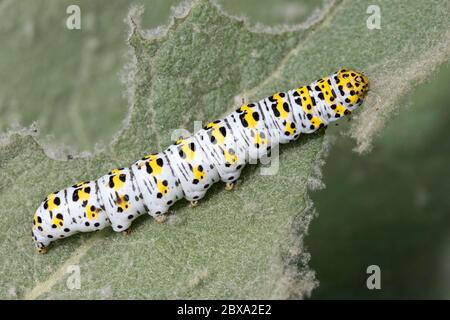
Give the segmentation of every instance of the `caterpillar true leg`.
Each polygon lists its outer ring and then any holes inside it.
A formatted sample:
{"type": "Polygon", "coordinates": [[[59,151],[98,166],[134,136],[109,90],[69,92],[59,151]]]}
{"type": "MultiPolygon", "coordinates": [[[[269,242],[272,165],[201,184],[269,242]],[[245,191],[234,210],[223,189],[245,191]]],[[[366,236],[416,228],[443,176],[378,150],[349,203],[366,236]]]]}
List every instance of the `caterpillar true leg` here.
{"type": "Polygon", "coordinates": [[[39,253],[46,253],[51,242],[79,232],[97,231],[111,225],[114,231],[129,234],[131,223],[142,214],[149,213],[158,224],[166,221],[169,208],[177,201],[183,198],[190,202],[191,207],[196,207],[211,185],[221,180],[225,183],[225,190],[233,190],[244,166],[252,160],[259,160],[270,155],[277,145],[295,140],[302,134],[308,134],[327,127],[329,123],[348,115],[361,104],[369,88],[368,79],[364,74],[349,70],[342,69],[337,72],[306,85],[286,92],[279,92],[257,102],[243,105],[226,117],[209,123],[191,137],[181,139],[162,152],[149,154],[129,167],[116,169],[94,181],[82,182],[47,196],[34,214],[32,223],[32,238],[39,253]]]}

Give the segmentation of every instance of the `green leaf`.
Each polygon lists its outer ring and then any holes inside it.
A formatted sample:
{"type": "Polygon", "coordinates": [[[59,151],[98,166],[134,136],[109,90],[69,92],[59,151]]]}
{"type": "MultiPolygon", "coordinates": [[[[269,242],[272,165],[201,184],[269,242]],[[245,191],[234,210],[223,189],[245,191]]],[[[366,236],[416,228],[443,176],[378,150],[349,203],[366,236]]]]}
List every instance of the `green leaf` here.
{"type": "MultiPolygon", "coordinates": [[[[38,122],[41,134],[39,140],[49,142],[70,145],[70,149],[93,150],[96,143],[106,143],[117,130],[126,114],[126,100],[123,96],[119,73],[126,60],[126,25],[123,21],[131,1],[116,1],[112,2],[84,0],[24,0],[20,1],[2,0],[0,4],[0,40],[3,50],[0,51],[0,73],[3,79],[8,78],[0,84],[0,131],[29,125],[34,122],[38,122]],[[79,5],[81,9],[81,30],[68,30],[65,24],[67,16],[66,9],[69,5],[79,5]],[[97,118],[102,115],[101,121],[97,118]]],[[[154,27],[165,22],[170,12],[170,6],[180,0],[147,0],[152,9],[145,12],[145,27],[154,27]]]]}
{"type": "Polygon", "coordinates": [[[34,253],[30,240],[31,216],[45,194],[82,180],[97,178],[114,167],[127,165],[149,151],[159,151],[170,143],[171,131],[186,126],[190,131],[194,120],[208,121],[225,114],[237,106],[235,100],[261,98],[275,91],[287,90],[332,72],[341,67],[350,67],[367,72],[373,88],[352,126],[350,133],[356,137],[359,151],[368,150],[372,138],[396,109],[399,99],[449,57],[448,4],[440,1],[426,2],[418,1],[379,2],[382,11],[381,30],[368,30],[366,25],[368,1],[344,1],[328,5],[309,25],[282,32],[259,32],[242,21],[229,17],[208,1],[195,1],[179,9],[164,32],[157,34],[143,30],[139,25],[139,15],[132,9],[132,30],[129,41],[134,53],[130,70],[130,112],[121,130],[107,150],[97,152],[92,156],[65,161],[49,158],[32,133],[25,131],[9,133],[0,140],[0,225],[2,261],[0,283],[2,297],[35,298],[282,298],[307,296],[316,285],[314,274],[307,266],[309,256],[302,243],[314,211],[306,187],[321,185],[318,170],[327,146],[321,133],[305,137],[300,142],[282,147],[279,173],[272,176],[261,176],[257,167],[246,167],[237,191],[225,192],[222,185],[215,185],[198,208],[191,209],[182,201],[176,204],[169,222],[161,227],[144,217],[135,223],[132,235],[128,238],[107,229],[95,234],[78,235],[56,243],[47,255],[39,256],[34,253]],[[68,266],[80,266],[81,290],[67,288],[68,266]]]}
{"type": "MultiPolygon", "coordinates": [[[[123,0],[105,4],[109,0],[24,0],[18,1],[2,0],[0,6],[0,42],[4,50],[0,50],[0,73],[5,80],[0,83],[0,131],[28,126],[36,122],[39,127],[39,142],[54,145],[65,145],[65,151],[72,154],[78,150],[92,151],[99,145],[106,145],[118,130],[127,113],[126,100],[121,82],[128,75],[127,70],[122,70],[127,60],[126,29],[124,18],[133,0],[123,0]],[[77,4],[81,11],[81,30],[67,30],[65,23],[67,6],[77,4]]],[[[305,21],[313,10],[321,6],[323,1],[305,0],[298,2],[294,0],[256,0],[241,1],[220,0],[226,10],[235,14],[248,14],[252,22],[261,21],[270,25],[278,23],[286,18],[291,24],[305,21]]],[[[182,0],[140,0],[148,9],[142,14],[143,28],[156,27],[167,22],[170,12],[170,7],[182,0]]]]}

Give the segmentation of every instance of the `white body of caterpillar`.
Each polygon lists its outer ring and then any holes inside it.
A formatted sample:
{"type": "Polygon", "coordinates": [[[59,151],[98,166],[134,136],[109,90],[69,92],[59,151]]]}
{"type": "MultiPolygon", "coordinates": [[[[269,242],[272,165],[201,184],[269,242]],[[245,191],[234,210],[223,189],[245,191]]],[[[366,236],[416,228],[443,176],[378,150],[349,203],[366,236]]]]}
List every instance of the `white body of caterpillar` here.
{"type": "Polygon", "coordinates": [[[184,198],[195,205],[205,194],[211,185],[220,180],[226,183],[228,188],[232,188],[246,163],[268,156],[272,148],[276,145],[298,139],[299,135],[311,133],[348,114],[360,105],[368,89],[368,80],[366,76],[354,71],[342,69],[337,72],[307,85],[282,93],[278,93],[252,104],[242,106],[224,118],[210,123],[192,136],[178,141],[162,152],[148,155],[127,168],[115,169],[95,181],[83,182],[49,195],[38,208],[33,218],[32,237],[39,252],[46,252],[49,244],[55,240],[67,237],[75,233],[95,231],[110,225],[117,232],[129,230],[132,221],[142,214],[148,213],[161,223],[164,215],[177,200],[184,198]]]}

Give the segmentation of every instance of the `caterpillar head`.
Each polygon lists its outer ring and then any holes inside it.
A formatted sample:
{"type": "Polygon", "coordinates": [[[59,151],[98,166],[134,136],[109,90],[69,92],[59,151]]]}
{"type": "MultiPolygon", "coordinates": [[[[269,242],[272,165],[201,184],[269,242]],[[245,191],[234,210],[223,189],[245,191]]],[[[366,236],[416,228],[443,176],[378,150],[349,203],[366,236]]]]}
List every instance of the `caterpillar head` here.
{"type": "Polygon", "coordinates": [[[362,73],[356,71],[345,69],[341,69],[335,74],[334,79],[342,99],[345,107],[351,111],[357,108],[362,102],[366,94],[369,89],[369,81],[367,76],[362,73]]]}

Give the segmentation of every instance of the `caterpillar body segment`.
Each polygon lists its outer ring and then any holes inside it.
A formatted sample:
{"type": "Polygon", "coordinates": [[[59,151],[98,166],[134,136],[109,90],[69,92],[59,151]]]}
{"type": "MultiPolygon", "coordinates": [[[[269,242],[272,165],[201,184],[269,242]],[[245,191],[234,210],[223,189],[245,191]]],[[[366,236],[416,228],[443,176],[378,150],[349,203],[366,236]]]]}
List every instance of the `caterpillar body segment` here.
{"type": "Polygon", "coordinates": [[[245,150],[245,159],[247,164],[249,159],[254,160],[259,159],[269,152],[273,143],[277,144],[277,132],[273,130],[271,131],[267,124],[266,119],[259,103],[254,103],[242,106],[225,118],[231,127],[238,145],[245,150]]]}
{"type": "Polygon", "coordinates": [[[214,183],[220,181],[225,182],[225,190],[232,190],[245,164],[269,156],[275,146],[298,139],[301,134],[309,134],[348,114],[362,104],[369,87],[368,78],[363,74],[349,70],[342,69],[337,72],[306,85],[284,92],[279,92],[257,102],[241,106],[224,118],[209,123],[202,129],[190,137],[181,139],[162,152],[147,155],[127,168],[116,169],[94,181],[83,182],[57,192],[48,195],[38,208],[32,219],[32,237],[38,252],[45,253],[50,243],[58,239],[64,238],[76,233],[95,231],[110,226],[117,232],[129,232],[131,224],[136,218],[146,213],[150,214],[159,224],[165,221],[165,214],[175,202],[183,198],[191,202],[191,206],[195,207],[214,183]]]}
{"type": "Polygon", "coordinates": [[[144,206],[144,208],[151,216],[156,217],[167,212],[171,205],[183,197],[183,191],[179,181],[172,167],[169,163],[169,159],[164,151],[160,153],[148,155],[131,166],[131,168],[137,181],[138,188],[142,195],[144,206]]]}
{"type": "Polygon", "coordinates": [[[194,201],[203,198],[210,186],[219,180],[219,175],[215,166],[211,164],[207,156],[201,147],[201,145],[194,136],[184,139],[180,139],[176,144],[171,146],[165,151],[170,161],[170,165],[173,169],[175,174],[180,180],[181,186],[185,199],[189,201],[194,201]]]}
{"type": "Polygon", "coordinates": [[[142,214],[146,212],[143,200],[143,196],[138,187],[136,179],[131,169],[127,168],[114,169],[106,175],[97,180],[100,196],[103,201],[103,205],[111,223],[113,230],[117,232],[127,230],[135,219],[142,214]]]}
{"type": "Polygon", "coordinates": [[[226,182],[235,181],[240,175],[242,169],[246,162],[246,147],[238,142],[238,137],[227,119],[221,119],[207,124],[203,129],[198,131],[194,136],[200,143],[205,152],[210,164],[216,168],[221,181],[226,182]]]}
{"type": "Polygon", "coordinates": [[[91,181],[87,182],[83,182],[65,189],[64,199],[67,203],[67,211],[68,215],[64,215],[66,220],[66,216],[71,220],[69,221],[63,221],[66,226],[63,230],[65,236],[78,232],[85,232],[99,230],[111,224],[109,217],[106,211],[97,181],[91,181]],[[70,221],[73,227],[67,226],[70,221]]]}

